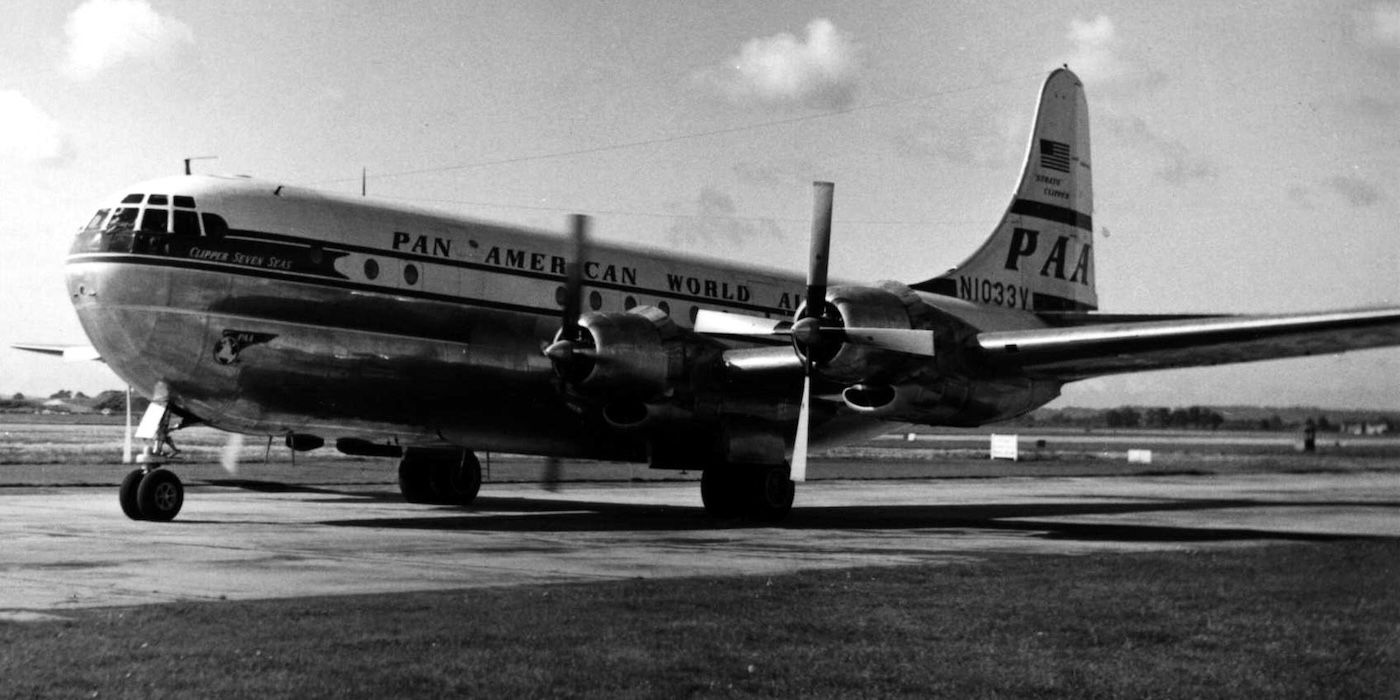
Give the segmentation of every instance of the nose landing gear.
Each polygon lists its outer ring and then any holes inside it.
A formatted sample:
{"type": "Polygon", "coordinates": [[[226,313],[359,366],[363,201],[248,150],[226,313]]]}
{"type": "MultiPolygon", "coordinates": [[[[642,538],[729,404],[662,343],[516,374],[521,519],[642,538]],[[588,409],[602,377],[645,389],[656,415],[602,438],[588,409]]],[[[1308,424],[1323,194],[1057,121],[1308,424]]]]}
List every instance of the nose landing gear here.
{"type": "Polygon", "coordinates": [[[124,513],[133,520],[172,521],[183,506],[184,488],[179,476],[161,466],[165,460],[174,457],[179,451],[170,436],[171,429],[169,424],[170,412],[165,405],[151,403],[136,436],[150,439],[150,444],[137,459],[143,466],[128,473],[119,487],[119,502],[124,513]]]}

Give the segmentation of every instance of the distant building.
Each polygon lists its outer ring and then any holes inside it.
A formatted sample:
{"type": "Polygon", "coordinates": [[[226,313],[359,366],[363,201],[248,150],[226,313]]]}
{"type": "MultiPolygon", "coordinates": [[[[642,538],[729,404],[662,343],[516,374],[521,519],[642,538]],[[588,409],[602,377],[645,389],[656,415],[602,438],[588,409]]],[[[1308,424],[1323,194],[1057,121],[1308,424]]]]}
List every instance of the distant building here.
{"type": "Polygon", "coordinates": [[[1342,433],[1360,436],[1369,436],[1384,435],[1390,433],[1394,427],[1389,420],[1383,419],[1375,421],[1366,421],[1344,422],[1341,428],[1342,433]]]}

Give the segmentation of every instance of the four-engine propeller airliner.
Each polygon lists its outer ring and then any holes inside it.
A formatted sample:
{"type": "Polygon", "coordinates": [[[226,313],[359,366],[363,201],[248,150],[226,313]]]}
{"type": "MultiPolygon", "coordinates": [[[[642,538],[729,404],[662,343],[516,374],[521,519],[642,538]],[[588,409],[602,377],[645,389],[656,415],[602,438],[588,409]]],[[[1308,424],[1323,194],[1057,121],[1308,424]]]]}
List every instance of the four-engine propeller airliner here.
{"type": "MultiPolygon", "coordinates": [[[[1307,355],[1400,344],[1400,308],[1268,316],[1132,316],[1099,313],[1095,287],[1089,123],[1083,86],[1073,72],[1059,68],[1044,83],[1020,180],[1004,216],[984,245],[952,271],[909,283],[827,284],[832,185],[818,182],[807,279],[722,261],[589,243],[581,216],[570,238],[246,178],[184,176],[133,184],[104,204],[78,234],[67,263],[67,289],[91,343],[117,375],[155,403],[148,417],[158,448],[169,431],[201,422],[229,432],[282,437],[296,451],[332,444],[346,454],[397,457],[400,491],[411,502],[467,505],[476,497],[481,481],[478,450],[639,462],[658,469],[704,470],[700,489],[707,512],[776,521],[788,512],[805,469],[808,443],[833,444],[869,436],[892,422],[971,427],[1021,415],[1054,399],[1067,382],[1115,373],[1307,355]]],[[[170,520],[184,502],[181,481],[154,459],[124,479],[119,500],[132,519],[170,520]]]]}

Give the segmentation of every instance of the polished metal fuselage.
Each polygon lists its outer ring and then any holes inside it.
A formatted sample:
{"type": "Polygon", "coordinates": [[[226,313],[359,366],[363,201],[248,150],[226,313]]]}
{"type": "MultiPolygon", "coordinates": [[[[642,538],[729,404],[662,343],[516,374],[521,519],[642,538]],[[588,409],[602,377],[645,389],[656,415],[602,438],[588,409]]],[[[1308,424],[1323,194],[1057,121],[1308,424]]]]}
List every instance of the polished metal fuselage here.
{"type": "MultiPolygon", "coordinates": [[[[646,435],[607,429],[564,400],[553,367],[540,351],[559,328],[567,243],[559,236],[240,178],[184,177],[141,183],[117,195],[112,208],[166,209],[178,194],[205,220],[200,232],[122,230],[98,221],[79,234],[67,266],[67,289],[90,340],[116,373],[140,392],[227,431],[271,435],[308,434],[330,439],[349,437],[403,445],[450,443],[475,449],[610,459],[646,460],[646,435]],[[115,205],[122,197],[163,195],[160,206],[143,201],[115,205]]],[[[699,308],[786,319],[801,303],[802,279],[738,264],[599,244],[585,262],[585,311],[620,312],[642,304],[663,308],[685,329],[699,308]]],[[[817,442],[846,439],[881,429],[875,418],[845,415],[817,433],[817,442]]],[[[940,304],[973,321],[990,312],[1001,327],[1036,326],[1034,316],[982,309],[950,299],[940,304]]],[[[776,422],[795,420],[795,394],[767,398],[776,422]]],[[[983,407],[983,415],[1025,411],[1025,396],[1007,396],[1007,406],[983,407]]]]}

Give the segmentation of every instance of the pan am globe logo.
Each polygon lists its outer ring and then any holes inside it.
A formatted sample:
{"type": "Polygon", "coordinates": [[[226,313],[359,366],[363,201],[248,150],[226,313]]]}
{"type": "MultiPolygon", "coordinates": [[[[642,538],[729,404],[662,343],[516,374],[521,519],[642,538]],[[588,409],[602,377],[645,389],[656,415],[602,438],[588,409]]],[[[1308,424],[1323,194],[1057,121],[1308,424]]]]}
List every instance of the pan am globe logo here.
{"type": "Polygon", "coordinates": [[[222,331],[221,338],[216,342],[213,352],[215,360],[222,365],[229,365],[238,363],[240,353],[249,346],[266,343],[275,338],[276,334],[264,333],[226,329],[222,331]]]}

